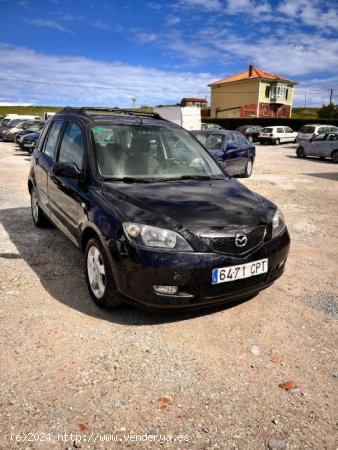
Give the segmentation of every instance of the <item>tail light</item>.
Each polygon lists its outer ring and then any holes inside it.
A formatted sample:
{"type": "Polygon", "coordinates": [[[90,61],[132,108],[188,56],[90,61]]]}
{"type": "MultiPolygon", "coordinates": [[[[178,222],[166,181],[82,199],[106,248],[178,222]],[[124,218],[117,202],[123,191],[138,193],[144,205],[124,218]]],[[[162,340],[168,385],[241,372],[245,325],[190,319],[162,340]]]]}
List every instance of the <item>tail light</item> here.
{"type": "Polygon", "coordinates": [[[313,133],[311,137],[313,140],[316,136],[316,133],[313,133]]]}
{"type": "Polygon", "coordinates": [[[273,137],[273,133],[270,133],[269,136],[272,137],[273,137]]]}

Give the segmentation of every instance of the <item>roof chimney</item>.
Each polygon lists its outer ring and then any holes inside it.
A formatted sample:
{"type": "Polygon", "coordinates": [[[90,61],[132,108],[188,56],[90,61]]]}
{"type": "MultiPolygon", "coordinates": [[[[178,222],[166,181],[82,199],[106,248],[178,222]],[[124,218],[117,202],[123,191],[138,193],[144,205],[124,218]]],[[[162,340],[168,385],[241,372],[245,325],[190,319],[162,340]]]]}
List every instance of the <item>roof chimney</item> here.
{"type": "Polygon", "coordinates": [[[249,77],[252,77],[253,73],[253,66],[251,63],[249,66],[249,77]]]}

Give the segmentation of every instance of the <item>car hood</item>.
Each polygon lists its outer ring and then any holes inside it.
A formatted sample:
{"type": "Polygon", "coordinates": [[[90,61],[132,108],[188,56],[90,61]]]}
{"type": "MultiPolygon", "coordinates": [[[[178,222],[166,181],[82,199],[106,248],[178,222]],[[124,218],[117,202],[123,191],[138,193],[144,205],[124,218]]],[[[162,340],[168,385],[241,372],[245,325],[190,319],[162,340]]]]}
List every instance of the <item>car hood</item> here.
{"type": "Polygon", "coordinates": [[[105,202],[112,207],[118,209],[122,221],[131,221],[179,230],[184,229],[206,231],[213,229],[221,229],[229,227],[249,227],[268,223],[268,209],[262,202],[261,197],[248,189],[236,180],[232,179],[224,180],[164,182],[152,183],[135,183],[103,182],[103,194],[105,202]]]}

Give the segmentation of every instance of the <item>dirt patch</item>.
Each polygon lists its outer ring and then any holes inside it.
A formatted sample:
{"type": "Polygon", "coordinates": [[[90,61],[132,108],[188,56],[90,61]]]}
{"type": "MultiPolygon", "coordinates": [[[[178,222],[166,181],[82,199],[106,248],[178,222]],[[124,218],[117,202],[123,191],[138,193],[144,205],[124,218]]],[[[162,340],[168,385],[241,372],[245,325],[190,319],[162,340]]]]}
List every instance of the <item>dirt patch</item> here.
{"type": "Polygon", "coordinates": [[[240,181],[278,204],[284,213],[292,240],[291,249],[284,276],[272,286],[249,301],[204,311],[172,314],[146,311],[129,306],[103,312],[94,306],[85,286],[82,256],[56,228],[36,229],[32,223],[26,180],[30,165],[28,155],[20,152],[11,144],[0,143],[0,328],[1,350],[0,395],[0,449],[113,449],[117,448],[148,449],[162,448],[179,449],[337,449],[337,271],[338,187],[336,181],[337,165],[313,159],[297,160],[294,145],[274,147],[257,145],[257,155],[252,178],[240,181]],[[112,442],[112,435],[121,440],[112,442]]]}

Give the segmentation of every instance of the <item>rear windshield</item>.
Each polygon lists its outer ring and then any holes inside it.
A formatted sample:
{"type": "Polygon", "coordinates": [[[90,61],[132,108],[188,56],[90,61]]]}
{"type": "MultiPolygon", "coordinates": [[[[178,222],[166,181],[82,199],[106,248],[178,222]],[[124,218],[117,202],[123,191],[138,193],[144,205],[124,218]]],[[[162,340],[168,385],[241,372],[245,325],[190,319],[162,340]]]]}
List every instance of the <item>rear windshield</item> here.
{"type": "Polygon", "coordinates": [[[261,131],[261,132],[266,133],[272,133],[273,131],[273,129],[271,128],[263,128],[261,131]]]}
{"type": "Polygon", "coordinates": [[[301,128],[299,132],[302,133],[307,134],[311,134],[315,132],[315,127],[313,126],[305,126],[301,127],[301,128]]]}

